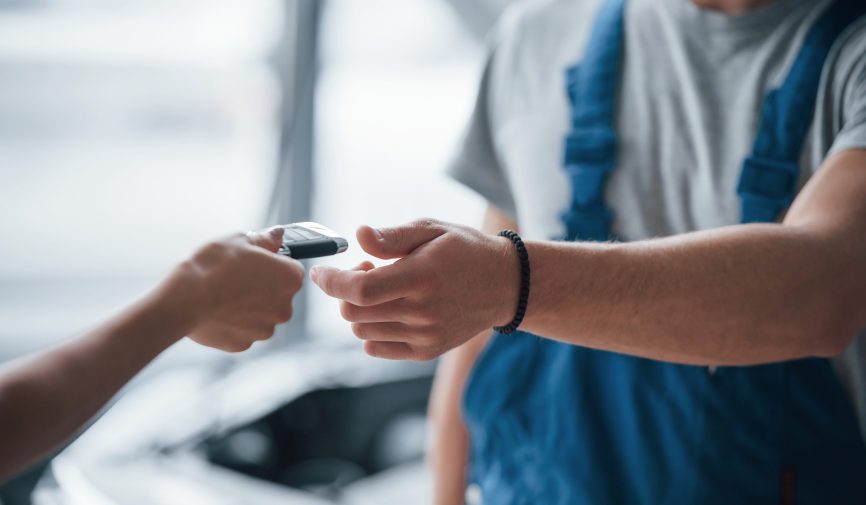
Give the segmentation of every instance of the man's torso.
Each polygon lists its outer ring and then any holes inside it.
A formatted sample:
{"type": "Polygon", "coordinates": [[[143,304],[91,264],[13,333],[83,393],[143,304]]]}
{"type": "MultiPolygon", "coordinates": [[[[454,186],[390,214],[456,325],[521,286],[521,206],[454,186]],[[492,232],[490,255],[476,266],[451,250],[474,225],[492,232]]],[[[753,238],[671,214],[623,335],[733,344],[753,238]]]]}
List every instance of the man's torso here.
{"type": "MultiPolygon", "coordinates": [[[[685,0],[632,0],[627,8],[625,46],[618,100],[617,130],[620,141],[617,165],[607,186],[607,200],[615,212],[614,233],[625,240],[637,240],[739,223],[739,205],[736,188],[741,162],[751,149],[757,127],[758,112],[766,91],[781,83],[808,27],[827,5],[827,1],[781,0],[754,13],[735,18],[700,10],[685,0]]],[[[568,129],[568,106],[564,84],[564,69],[579,61],[599,0],[551,0],[532,4],[505,22],[491,68],[488,102],[491,133],[497,156],[511,189],[515,213],[524,234],[532,238],[547,238],[563,234],[558,215],[569,201],[569,185],[562,168],[562,140],[568,129]]],[[[846,77],[864,63],[856,56],[866,52],[866,24],[860,22],[841,50],[831,53],[819,93],[815,122],[803,149],[801,185],[809,179],[830,149],[843,124],[846,77]]]]}
{"type": "MultiPolygon", "coordinates": [[[[636,240],[737,224],[740,220],[740,204],[736,189],[742,161],[751,150],[758,125],[760,105],[767,91],[781,84],[800,48],[803,36],[829,1],[779,0],[744,16],[732,17],[699,9],[686,0],[631,0],[626,9],[624,53],[619,87],[616,129],[620,140],[616,167],[607,185],[606,200],[614,213],[613,234],[625,240],[636,240]]],[[[569,128],[569,106],[565,90],[564,69],[580,61],[600,0],[542,0],[524,4],[507,15],[494,37],[494,51],[480,99],[491,150],[464,154],[451,173],[515,217],[525,238],[544,239],[563,235],[559,214],[570,201],[570,186],[562,167],[562,141],[569,128]],[[471,174],[480,165],[489,166],[485,178],[471,174]],[[507,188],[509,196],[498,195],[507,188]]],[[[842,36],[825,64],[813,122],[802,152],[800,185],[805,184],[828,154],[850,148],[866,148],[866,118],[851,117],[862,113],[866,78],[866,20],[860,20],[842,36]]],[[[866,340],[860,337],[836,363],[857,407],[866,434],[866,340]]]]}

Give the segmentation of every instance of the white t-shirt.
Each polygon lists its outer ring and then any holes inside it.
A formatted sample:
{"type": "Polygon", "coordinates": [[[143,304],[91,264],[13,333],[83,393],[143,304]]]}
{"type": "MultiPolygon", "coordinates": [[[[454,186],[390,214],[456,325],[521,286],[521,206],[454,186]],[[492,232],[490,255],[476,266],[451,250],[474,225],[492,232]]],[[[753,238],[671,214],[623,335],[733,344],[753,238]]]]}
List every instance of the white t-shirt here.
{"type": "MultiPolygon", "coordinates": [[[[638,240],[736,224],[740,218],[740,202],[736,190],[742,161],[751,151],[764,95],[783,81],[809,27],[829,4],[828,0],[779,0],[738,17],[701,9],[687,0],[631,0],[626,7],[624,54],[616,125],[619,141],[617,164],[606,189],[606,200],[615,213],[613,233],[624,240],[638,240]]],[[[565,69],[580,60],[600,0],[544,0],[519,3],[506,14],[491,38],[492,48],[466,138],[450,170],[451,175],[518,220],[522,235],[535,240],[564,235],[558,215],[569,204],[570,186],[561,165],[563,139],[569,128],[569,106],[565,90],[565,69]]],[[[800,185],[805,184],[829,154],[852,148],[866,149],[866,18],[857,21],[842,35],[825,63],[813,123],[802,153],[800,185]]],[[[838,362],[841,377],[854,396],[862,421],[866,421],[866,344],[861,337],[838,362]]]]}

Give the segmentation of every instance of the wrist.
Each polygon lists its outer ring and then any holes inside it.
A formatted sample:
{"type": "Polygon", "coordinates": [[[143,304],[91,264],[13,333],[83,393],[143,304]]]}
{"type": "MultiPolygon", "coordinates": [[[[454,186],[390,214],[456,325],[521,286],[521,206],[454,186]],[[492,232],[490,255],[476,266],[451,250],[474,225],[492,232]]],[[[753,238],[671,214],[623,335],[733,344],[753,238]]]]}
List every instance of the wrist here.
{"type": "Polygon", "coordinates": [[[146,299],[145,303],[150,311],[158,316],[165,324],[165,328],[174,340],[179,340],[194,330],[205,317],[206,312],[207,300],[201,276],[196,273],[195,267],[188,262],[184,262],[177,266],[170,276],[158,286],[156,290],[146,299]]]}

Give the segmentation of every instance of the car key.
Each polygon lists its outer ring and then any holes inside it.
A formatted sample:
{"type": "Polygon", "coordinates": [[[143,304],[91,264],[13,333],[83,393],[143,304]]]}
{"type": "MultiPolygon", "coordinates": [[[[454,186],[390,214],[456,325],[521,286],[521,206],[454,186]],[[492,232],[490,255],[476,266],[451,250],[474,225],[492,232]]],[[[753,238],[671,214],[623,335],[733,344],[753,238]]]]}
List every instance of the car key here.
{"type": "Polygon", "coordinates": [[[344,252],[348,247],[347,240],[323,225],[313,222],[302,222],[283,225],[284,232],[281,247],[277,253],[297,259],[313,258],[333,255],[344,252]]]}

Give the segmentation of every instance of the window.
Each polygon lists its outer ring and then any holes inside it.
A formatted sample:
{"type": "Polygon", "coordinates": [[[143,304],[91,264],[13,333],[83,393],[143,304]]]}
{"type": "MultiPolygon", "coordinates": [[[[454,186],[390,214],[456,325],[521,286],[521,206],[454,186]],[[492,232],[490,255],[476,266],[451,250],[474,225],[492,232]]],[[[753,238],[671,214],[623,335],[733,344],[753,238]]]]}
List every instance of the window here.
{"type": "Polygon", "coordinates": [[[278,149],[281,84],[267,62],[283,31],[283,3],[278,0],[186,0],[57,0],[49,2],[0,2],[0,252],[0,357],[32,350],[88,326],[152,285],[164,272],[202,241],[235,230],[255,229],[263,223],[273,184],[278,149]]]}
{"type": "MultiPolygon", "coordinates": [[[[349,253],[320,261],[348,268],[366,256],[353,241],[358,224],[393,225],[423,216],[476,224],[484,207],[482,200],[444,175],[472,107],[482,56],[480,39],[506,0],[380,0],[371,3],[354,0],[0,0],[0,356],[0,360],[42,347],[94,324],[153,285],[170,268],[203,241],[230,231],[257,228],[264,223],[314,219],[338,230],[353,242],[349,253]]],[[[81,482],[86,489],[126,476],[154,499],[171,501],[178,490],[214,496],[209,485],[164,466],[178,488],[152,485],[159,477],[142,478],[136,466],[152,457],[186,456],[187,446],[159,437],[143,451],[125,435],[129,429],[146,438],[166,428],[142,413],[157,413],[159,418],[217,449],[224,440],[240,440],[242,456],[275,441],[254,430],[239,431],[241,438],[222,438],[229,423],[259,423],[262,411],[305,391],[307,377],[314,386],[333,385],[332,371],[317,363],[335,363],[351,373],[382,370],[336,394],[364,398],[331,416],[346,426],[357,447],[323,459],[315,446],[304,461],[279,461],[276,483],[342,493],[346,501],[368,499],[373,489],[401,504],[427,480],[418,458],[422,450],[423,410],[431,365],[385,363],[356,353],[333,352],[329,344],[353,345],[347,324],[340,318],[337,303],[309,284],[296,304],[295,318],[268,344],[237,359],[187,343],[171,348],[168,359],[208,359],[203,365],[166,370],[157,366],[97,424],[63,456],[88,477],[59,479],[63,491],[74,497],[81,482]],[[404,405],[382,417],[367,418],[364,431],[349,413],[377,397],[394,407],[390,388],[397,384],[404,405]],[[303,361],[299,374],[274,375],[273,387],[263,388],[247,372],[274,374],[303,361]],[[272,349],[311,336],[315,353],[300,345],[278,355],[272,349]],[[89,470],[109,445],[106,472],[89,470]],[[350,489],[345,475],[357,480],[360,466],[371,478],[350,489]],[[379,481],[379,474],[399,464],[404,469],[379,481]],[[251,402],[249,383],[266,402],[251,402]],[[189,406],[202,418],[183,416],[189,406]],[[134,458],[117,457],[128,448],[134,458]],[[352,363],[338,359],[351,353],[352,363]],[[131,447],[117,447],[121,438],[131,447]]],[[[337,405],[334,389],[327,386],[321,399],[299,405],[298,423],[316,422],[320,405],[337,405]]],[[[210,454],[195,442],[194,457],[230,466],[232,452],[210,454]]],[[[290,430],[290,435],[305,437],[310,432],[290,430]]],[[[111,486],[124,494],[129,486],[111,486]]],[[[334,431],[313,435],[333,438],[334,431]]]]}
{"type": "MultiPolygon", "coordinates": [[[[321,71],[316,100],[314,218],[350,238],[350,250],[340,257],[323,259],[324,263],[349,268],[367,257],[354,241],[354,230],[359,224],[392,225],[425,216],[477,225],[484,207],[479,197],[447,178],[444,170],[457,145],[473,104],[482,55],[481,43],[469,33],[449,5],[441,0],[379,0],[375,3],[346,0],[330,0],[323,14],[320,41],[321,71]]],[[[338,304],[315,290],[308,290],[309,302],[308,331],[315,336],[344,340],[349,334],[348,325],[339,318],[338,304]]]]}

